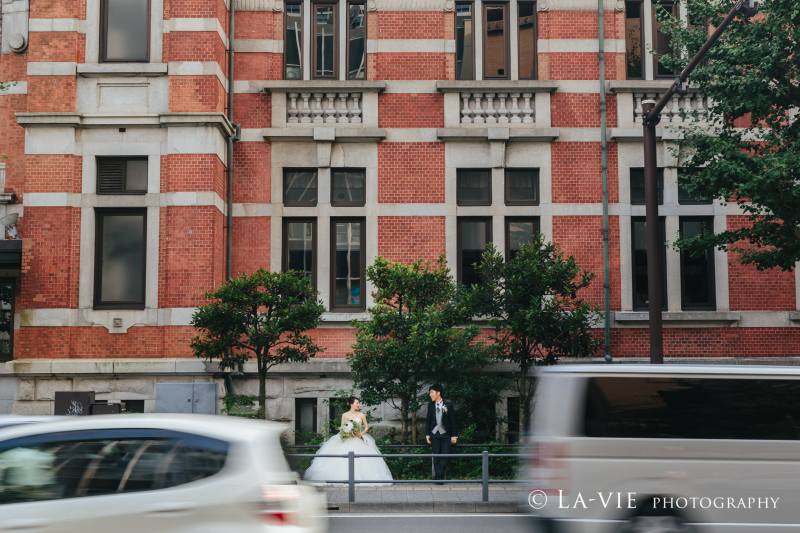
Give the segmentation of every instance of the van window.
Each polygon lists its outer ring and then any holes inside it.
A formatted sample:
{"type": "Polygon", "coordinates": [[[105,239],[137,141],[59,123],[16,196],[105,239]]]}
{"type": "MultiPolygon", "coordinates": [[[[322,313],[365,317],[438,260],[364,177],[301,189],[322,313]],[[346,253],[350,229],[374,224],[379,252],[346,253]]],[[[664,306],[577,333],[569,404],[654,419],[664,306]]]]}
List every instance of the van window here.
{"type": "Polygon", "coordinates": [[[214,439],[169,431],[152,430],[111,430],[101,431],[68,432],[31,436],[0,443],[0,504],[58,499],[128,492],[163,489],[192,482],[214,475],[222,469],[227,455],[228,443],[214,439]]]}
{"type": "Polygon", "coordinates": [[[589,378],[584,417],[586,436],[612,438],[708,439],[727,440],[800,440],[800,380],[772,379],[604,377],[589,378]]]}

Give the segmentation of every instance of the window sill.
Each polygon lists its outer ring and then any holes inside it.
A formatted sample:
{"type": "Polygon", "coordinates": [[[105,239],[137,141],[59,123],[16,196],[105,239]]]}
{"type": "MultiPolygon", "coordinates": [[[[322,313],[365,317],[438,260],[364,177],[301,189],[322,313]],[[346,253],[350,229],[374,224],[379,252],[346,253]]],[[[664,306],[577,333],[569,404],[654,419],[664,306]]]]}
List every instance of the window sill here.
{"type": "Polygon", "coordinates": [[[517,80],[513,81],[505,80],[458,80],[454,81],[437,81],[436,86],[437,90],[444,93],[451,92],[471,92],[475,91],[480,92],[544,92],[551,93],[556,91],[559,85],[557,81],[547,80],[517,80]]]}
{"type": "MultiPolygon", "coordinates": [[[[693,324],[705,326],[720,325],[731,325],[739,321],[741,317],[740,313],[735,312],[717,311],[683,311],[679,312],[662,312],[662,319],[666,327],[681,327],[693,324]]],[[[618,311],[614,313],[614,322],[622,324],[639,324],[646,325],[649,319],[649,312],[627,311],[618,311]]]]}
{"type": "Polygon", "coordinates": [[[338,125],[322,126],[313,127],[304,124],[300,125],[294,125],[290,128],[262,128],[262,136],[269,142],[301,142],[322,141],[342,143],[347,142],[361,143],[366,142],[379,142],[386,138],[386,130],[382,128],[355,127],[343,127],[338,125]]]}
{"type": "MultiPolygon", "coordinates": [[[[663,92],[670,88],[674,82],[674,78],[669,79],[647,80],[616,80],[607,82],[609,92],[614,93],[652,92],[663,92]]],[[[693,92],[697,90],[695,87],[690,87],[688,90],[693,92]]]]}
{"type": "Polygon", "coordinates": [[[455,128],[436,128],[437,136],[441,141],[456,142],[475,142],[496,141],[519,142],[550,142],[558,139],[560,134],[558,128],[541,128],[531,127],[531,124],[513,124],[495,125],[491,127],[477,127],[473,124],[465,124],[464,126],[455,128]]]}
{"type": "Polygon", "coordinates": [[[151,77],[166,76],[168,73],[168,63],[79,63],[77,66],[77,74],[82,77],[151,77]]]}
{"type": "Polygon", "coordinates": [[[366,92],[382,92],[386,87],[386,81],[338,80],[317,80],[272,80],[264,82],[264,91],[269,93],[274,92],[366,92]]]}
{"type": "Polygon", "coordinates": [[[790,321],[795,322],[800,322],[800,311],[793,311],[789,313],[789,317],[790,321]]]}
{"type": "Polygon", "coordinates": [[[368,319],[369,315],[364,311],[360,311],[354,310],[349,312],[334,309],[328,312],[323,313],[322,317],[323,323],[338,323],[349,324],[351,320],[360,320],[362,321],[368,319]]]}

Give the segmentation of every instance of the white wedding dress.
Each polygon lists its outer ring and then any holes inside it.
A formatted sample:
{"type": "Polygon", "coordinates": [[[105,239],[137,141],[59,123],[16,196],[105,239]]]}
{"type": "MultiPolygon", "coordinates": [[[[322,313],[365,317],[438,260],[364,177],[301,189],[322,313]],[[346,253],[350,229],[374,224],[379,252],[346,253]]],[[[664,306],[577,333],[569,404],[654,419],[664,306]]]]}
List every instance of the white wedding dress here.
{"type": "MultiPolygon", "coordinates": [[[[350,438],[342,439],[341,434],[335,434],[318,449],[317,455],[343,455],[352,451],[356,454],[376,455],[380,453],[374,439],[366,433],[360,438],[350,438]]],[[[316,457],[302,478],[315,484],[323,484],[327,481],[346,481],[348,477],[348,458],[334,458],[316,457]]],[[[372,458],[355,458],[354,469],[354,480],[361,480],[379,481],[385,480],[391,482],[393,479],[390,471],[383,458],[379,457],[372,458]]],[[[356,487],[385,485],[391,483],[357,483],[356,487]]],[[[342,485],[340,482],[332,485],[342,485]]]]}

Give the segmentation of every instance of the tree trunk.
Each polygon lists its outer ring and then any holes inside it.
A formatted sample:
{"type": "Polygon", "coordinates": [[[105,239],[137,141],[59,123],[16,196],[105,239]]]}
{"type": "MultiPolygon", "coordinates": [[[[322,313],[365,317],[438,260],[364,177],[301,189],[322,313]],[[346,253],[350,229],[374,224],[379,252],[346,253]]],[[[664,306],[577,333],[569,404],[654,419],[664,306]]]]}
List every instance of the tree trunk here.
{"type": "MultiPolygon", "coordinates": [[[[412,413],[412,444],[416,445],[420,443],[418,443],[418,438],[417,415],[417,410],[415,409],[412,413]]],[[[414,392],[412,397],[412,401],[416,402],[416,392],[414,392]]]]}
{"type": "Polygon", "coordinates": [[[408,426],[408,416],[409,402],[407,396],[403,396],[401,399],[401,441],[403,444],[407,444],[408,426]]]}
{"type": "Polygon", "coordinates": [[[265,419],[265,407],[266,393],[265,389],[266,371],[266,362],[262,360],[262,357],[258,356],[257,358],[258,362],[259,378],[259,389],[258,400],[259,402],[258,419],[265,419]]]}

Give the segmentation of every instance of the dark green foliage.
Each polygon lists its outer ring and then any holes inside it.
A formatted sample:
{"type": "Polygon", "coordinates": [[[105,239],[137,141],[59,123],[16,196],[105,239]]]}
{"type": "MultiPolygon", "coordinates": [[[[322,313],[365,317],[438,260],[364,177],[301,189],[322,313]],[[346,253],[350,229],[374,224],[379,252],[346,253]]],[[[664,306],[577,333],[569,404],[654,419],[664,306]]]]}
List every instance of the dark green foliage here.
{"type": "Polygon", "coordinates": [[[267,371],[274,365],[289,362],[304,362],[323,350],[304,332],[319,326],[325,307],[318,303],[309,279],[294,271],[272,273],[262,268],[250,275],[242,274],[237,278],[230,279],[215,291],[204,295],[207,299],[213,299],[212,303],[199,307],[192,318],[192,325],[204,334],[191,340],[191,347],[197,357],[209,360],[218,359],[221,369],[232,369],[250,358],[256,359],[259,376],[259,405],[258,418],[265,419],[265,383],[267,371]]]}
{"type": "MultiPolygon", "coordinates": [[[[676,246],[698,256],[710,247],[739,251],[741,263],[756,265],[757,269],[779,268],[790,271],[800,259],[800,123],[800,115],[793,111],[800,107],[800,53],[800,3],[796,0],[759,1],[759,16],[749,19],[740,15],[731,23],[700,65],[690,74],[690,85],[710,98],[709,111],[718,120],[710,127],[697,123],[683,129],[683,137],[677,141],[676,154],[683,159],[683,167],[698,169],[686,190],[699,196],[737,203],[748,217],[752,226],[676,240],[676,246]],[[733,128],[733,120],[749,114],[749,120],[739,128],[733,128]],[[739,241],[755,246],[737,247],[739,241]]],[[[682,69],[708,38],[701,25],[689,27],[675,20],[665,20],[664,32],[670,34],[678,52],[675,57],[665,57],[660,61],[668,67],[682,69]]],[[[711,2],[704,0],[686,0],[687,8],[693,23],[704,22],[715,28],[734,4],[734,0],[711,2]]]]}
{"type": "Polygon", "coordinates": [[[465,384],[481,384],[488,395],[482,399],[494,408],[503,387],[503,379],[487,375],[481,370],[493,363],[482,344],[474,342],[480,332],[479,326],[469,324],[474,312],[463,302],[442,255],[435,265],[419,260],[410,265],[396,264],[379,257],[365,273],[375,288],[375,306],[368,310],[370,317],[365,321],[352,321],[356,332],[356,341],[349,356],[355,387],[360,390],[363,403],[371,405],[387,402],[400,412],[403,442],[410,433],[412,443],[418,443],[417,410],[429,402],[426,385],[439,381],[446,387],[459,382],[461,389],[453,388],[454,396],[446,389],[445,396],[457,403],[471,394],[463,389],[465,384]]]}
{"type": "Polygon", "coordinates": [[[255,414],[250,412],[255,405],[258,399],[258,397],[254,395],[239,395],[229,392],[222,397],[224,407],[220,411],[221,414],[225,414],[229,416],[237,416],[245,418],[256,418],[255,414]]]}
{"type": "Polygon", "coordinates": [[[592,328],[602,317],[599,306],[587,302],[578,296],[578,290],[589,286],[595,275],[587,270],[582,270],[572,256],[566,258],[555,244],[544,241],[541,234],[536,234],[530,243],[523,244],[517,254],[508,261],[493,246],[484,254],[478,268],[482,282],[471,289],[470,300],[479,314],[488,318],[489,325],[493,329],[488,347],[496,358],[519,365],[519,370],[515,375],[516,388],[520,399],[520,428],[528,427],[533,384],[528,374],[531,368],[538,365],[553,365],[562,356],[582,357],[591,356],[602,344],[602,338],[594,334],[592,328]]]}

